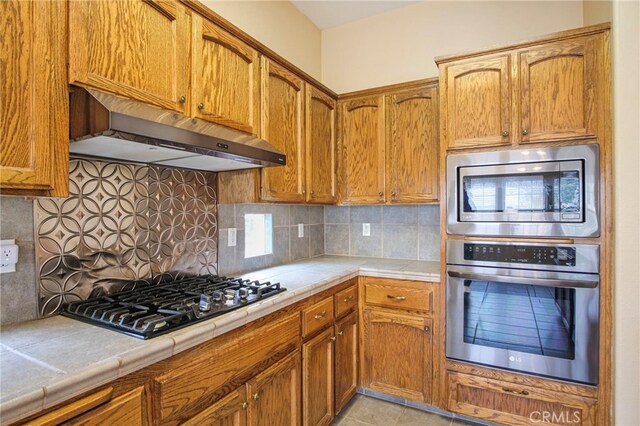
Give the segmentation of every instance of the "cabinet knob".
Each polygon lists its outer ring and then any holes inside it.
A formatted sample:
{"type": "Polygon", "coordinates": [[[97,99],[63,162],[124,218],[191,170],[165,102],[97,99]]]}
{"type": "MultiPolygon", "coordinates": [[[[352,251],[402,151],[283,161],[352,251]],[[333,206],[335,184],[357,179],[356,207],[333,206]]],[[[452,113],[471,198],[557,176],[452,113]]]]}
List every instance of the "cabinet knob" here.
{"type": "Polygon", "coordinates": [[[425,326],[424,329],[424,331],[428,333],[429,331],[430,333],[430,328],[429,326],[425,326]]]}
{"type": "Polygon", "coordinates": [[[529,130],[527,129],[523,129],[522,131],[522,135],[526,136],[527,135],[529,134],[529,130]]]}
{"type": "Polygon", "coordinates": [[[395,197],[396,196],[396,192],[394,191],[391,193],[392,197],[395,197]]]}
{"type": "Polygon", "coordinates": [[[353,300],[353,295],[351,295],[349,296],[342,301],[345,303],[347,303],[353,300]]]}
{"type": "Polygon", "coordinates": [[[204,104],[201,102],[202,103],[198,103],[197,107],[200,111],[201,110],[204,108],[204,104]]]}
{"type": "Polygon", "coordinates": [[[255,400],[259,400],[260,396],[259,392],[257,392],[253,394],[252,397],[255,400]]]}
{"type": "Polygon", "coordinates": [[[343,334],[343,331],[339,331],[338,334],[339,336],[343,336],[344,332],[343,334]]]}
{"type": "Polygon", "coordinates": [[[385,196],[384,195],[384,192],[379,192],[378,196],[379,195],[381,197],[385,196]]]}
{"type": "Polygon", "coordinates": [[[312,190],[310,193],[312,197],[315,193],[316,192],[312,190]]]}
{"type": "Polygon", "coordinates": [[[508,137],[509,135],[509,131],[505,130],[503,131],[502,131],[501,135],[504,137],[508,137]]]}
{"type": "Polygon", "coordinates": [[[331,339],[332,341],[336,341],[336,336],[332,336],[331,339]]]}
{"type": "Polygon", "coordinates": [[[183,94],[183,96],[180,96],[179,99],[179,103],[184,104],[186,102],[186,98],[183,94]]]}
{"type": "Polygon", "coordinates": [[[241,407],[242,409],[246,410],[248,408],[248,404],[245,400],[245,402],[242,402],[241,407]]]}

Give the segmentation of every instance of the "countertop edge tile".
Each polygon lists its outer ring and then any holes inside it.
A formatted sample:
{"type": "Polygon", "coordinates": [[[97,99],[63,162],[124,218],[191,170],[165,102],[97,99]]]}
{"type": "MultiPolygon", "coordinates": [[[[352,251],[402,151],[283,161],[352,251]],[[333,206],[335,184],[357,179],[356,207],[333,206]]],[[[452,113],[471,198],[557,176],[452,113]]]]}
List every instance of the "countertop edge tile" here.
{"type": "MultiPolygon", "coordinates": [[[[396,279],[406,279],[432,282],[439,281],[439,273],[422,272],[425,268],[439,272],[439,262],[397,260],[339,256],[321,256],[314,258],[247,273],[241,276],[262,280],[267,279],[273,281],[299,279],[303,282],[299,285],[295,281],[289,285],[288,290],[258,304],[248,306],[226,314],[148,341],[147,345],[136,348],[97,362],[79,371],[75,371],[36,389],[25,389],[25,392],[0,403],[0,413],[4,419],[5,413],[10,413],[12,422],[96,388],[119,378],[217,337],[353,278],[360,276],[372,276],[396,279]],[[312,277],[307,283],[303,281],[308,274],[312,277]],[[318,273],[314,274],[314,267],[318,269],[318,273]]],[[[27,329],[34,326],[30,323],[27,329]]]]}
{"type": "Polygon", "coordinates": [[[0,423],[4,424],[8,424],[37,413],[43,410],[45,395],[43,386],[26,393],[20,395],[5,402],[0,405],[0,423]]]}

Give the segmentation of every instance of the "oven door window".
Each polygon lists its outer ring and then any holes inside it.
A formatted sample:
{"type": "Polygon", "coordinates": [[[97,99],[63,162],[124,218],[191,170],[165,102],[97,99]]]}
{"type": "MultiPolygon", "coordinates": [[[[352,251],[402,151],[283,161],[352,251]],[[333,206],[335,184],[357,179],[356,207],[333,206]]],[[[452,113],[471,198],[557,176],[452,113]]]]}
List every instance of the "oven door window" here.
{"type": "Polygon", "coordinates": [[[464,280],[464,343],[478,345],[567,359],[575,359],[575,289],[547,287],[472,280],[464,280]]]}
{"type": "Polygon", "coordinates": [[[559,171],[538,173],[487,175],[468,175],[462,177],[463,193],[463,213],[469,213],[572,213],[579,212],[581,207],[581,195],[580,174],[578,170],[572,171],[559,171]]]}

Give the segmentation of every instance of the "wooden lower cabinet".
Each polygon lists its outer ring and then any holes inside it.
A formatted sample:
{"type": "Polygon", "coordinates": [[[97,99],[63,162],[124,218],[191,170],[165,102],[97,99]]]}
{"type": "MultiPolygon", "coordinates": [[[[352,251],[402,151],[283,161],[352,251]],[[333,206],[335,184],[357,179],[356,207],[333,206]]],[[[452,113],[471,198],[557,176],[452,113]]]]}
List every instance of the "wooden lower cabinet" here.
{"type": "Polygon", "coordinates": [[[507,425],[539,424],[552,425],[596,425],[595,413],[596,407],[596,401],[591,398],[573,395],[567,393],[525,386],[492,379],[478,377],[449,371],[447,375],[448,379],[448,402],[447,409],[454,412],[507,425]]]}
{"type": "Polygon", "coordinates": [[[139,387],[125,394],[115,398],[109,402],[85,414],[71,420],[64,424],[80,426],[84,425],[89,426],[99,425],[110,426],[127,426],[146,425],[148,424],[144,401],[144,387],[139,387]]]}
{"type": "Polygon", "coordinates": [[[364,341],[363,376],[362,385],[366,388],[379,392],[425,403],[431,403],[432,367],[432,320],[423,316],[399,312],[366,308],[364,312],[364,341]]]}
{"type": "Polygon", "coordinates": [[[248,404],[246,396],[246,387],[242,386],[220,400],[210,407],[183,424],[183,426],[199,426],[205,424],[211,426],[243,426],[247,424],[247,414],[248,404]]]}
{"type": "Polygon", "coordinates": [[[303,357],[303,425],[328,425],[333,418],[334,410],[334,342],[335,338],[332,326],[302,345],[303,357]]]}
{"type": "Polygon", "coordinates": [[[247,383],[247,393],[249,397],[248,407],[247,424],[251,426],[269,426],[278,425],[285,426],[290,425],[295,426],[300,424],[300,373],[300,353],[296,351],[258,375],[247,383]]]}
{"type": "Polygon", "coordinates": [[[358,320],[357,312],[353,312],[335,323],[334,362],[334,410],[337,415],[354,395],[357,389],[358,353],[358,320]]]}

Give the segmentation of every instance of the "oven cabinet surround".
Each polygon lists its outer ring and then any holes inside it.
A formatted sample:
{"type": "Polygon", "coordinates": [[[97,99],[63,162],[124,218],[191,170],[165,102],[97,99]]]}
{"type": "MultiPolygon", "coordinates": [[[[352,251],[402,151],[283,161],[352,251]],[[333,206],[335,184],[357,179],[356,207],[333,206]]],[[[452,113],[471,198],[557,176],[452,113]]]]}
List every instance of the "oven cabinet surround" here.
{"type": "Polygon", "coordinates": [[[363,302],[361,306],[362,324],[362,346],[360,354],[361,387],[409,400],[428,404],[432,404],[433,368],[433,299],[437,283],[367,277],[362,278],[361,295],[363,302]]]}
{"type": "Polygon", "coordinates": [[[355,393],[357,381],[357,278],[344,282],[192,348],[118,379],[108,384],[27,420],[39,424],[95,424],[106,419],[109,424],[144,425],[210,424],[221,425],[301,425],[308,411],[322,414],[315,424],[328,424],[334,417],[334,406],[339,410],[355,393]],[[327,373],[335,371],[342,376],[335,381],[339,385],[334,405],[333,377],[327,373]],[[303,377],[312,379],[305,389],[303,377]],[[325,414],[321,412],[327,407],[331,410],[325,414]]]}
{"type": "Polygon", "coordinates": [[[339,118],[338,147],[339,181],[339,204],[368,204],[425,203],[438,201],[438,84],[435,78],[388,86],[340,95],[338,104],[339,118]]]}
{"type": "Polygon", "coordinates": [[[332,296],[327,297],[302,311],[302,332],[303,338],[302,351],[303,363],[302,390],[303,410],[302,425],[328,425],[355,393],[357,386],[357,318],[358,294],[357,279],[353,279],[348,282],[350,286],[332,296]]]}
{"type": "Polygon", "coordinates": [[[9,0],[0,2],[0,20],[3,30],[3,40],[0,55],[3,88],[0,92],[0,194],[7,195],[42,196],[64,197],[68,195],[68,116],[69,112],[67,86],[66,53],[66,33],[67,21],[66,6],[64,2],[46,2],[9,0]]]}
{"type": "Polygon", "coordinates": [[[609,112],[607,48],[609,38],[608,24],[558,34],[555,38],[532,42],[493,51],[440,58],[436,59],[440,70],[442,118],[441,131],[447,149],[457,149],[496,146],[505,146],[552,141],[559,141],[606,136],[607,124],[605,117],[609,112]]]}

